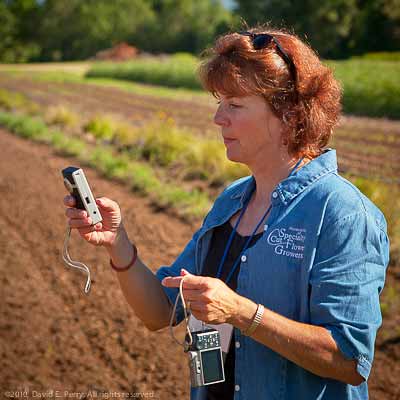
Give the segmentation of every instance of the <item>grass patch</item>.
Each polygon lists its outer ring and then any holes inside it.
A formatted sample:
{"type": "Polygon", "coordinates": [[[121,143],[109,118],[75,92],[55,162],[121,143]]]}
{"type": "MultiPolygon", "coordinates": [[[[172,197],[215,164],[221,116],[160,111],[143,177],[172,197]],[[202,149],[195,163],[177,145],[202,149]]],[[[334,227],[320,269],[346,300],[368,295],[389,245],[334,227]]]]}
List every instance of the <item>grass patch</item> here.
{"type": "Polygon", "coordinates": [[[352,60],[328,62],[328,65],[332,67],[336,77],[342,83],[344,88],[343,103],[344,112],[349,114],[364,115],[372,117],[384,117],[400,119],[400,62],[394,62],[357,59],[350,59],[352,60]]]}
{"type": "Polygon", "coordinates": [[[107,62],[94,64],[91,69],[87,72],[86,77],[98,77],[128,80],[172,87],[182,87],[192,89],[201,89],[201,85],[194,72],[198,63],[197,58],[189,54],[179,54],[179,53],[161,60],[157,59],[140,59],[123,63],[111,63],[107,62]]]}
{"type": "Polygon", "coordinates": [[[0,112],[0,124],[8,128],[20,136],[25,138],[44,142],[48,141],[51,135],[47,127],[42,120],[38,118],[28,117],[24,117],[5,112],[0,112]]]}
{"type": "Polygon", "coordinates": [[[86,155],[87,155],[89,151],[86,144],[81,140],[73,138],[66,136],[63,132],[59,131],[52,131],[50,138],[50,143],[60,154],[70,156],[74,156],[78,158],[84,159],[86,155]]]}
{"type": "Polygon", "coordinates": [[[26,101],[26,97],[21,94],[16,92],[7,91],[9,90],[0,89],[0,107],[4,108],[7,110],[12,110],[14,109],[23,107],[26,101]]]}
{"type": "Polygon", "coordinates": [[[155,175],[153,171],[149,166],[133,162],[132,161],[132,168],[130,176],[130,183],[133,189],[143,194],[148,194],[151,190],[155,190],[158,194],[160,191],[160,187],[161,187],[159,179],[155,175]]]}
{"type": "Polygon", "coordinates": [[[53,125],[58,125],[62,128],[74,128],[78,126],[80,121],[79,115],[71,110],[65,106],[60,105],[58,106],[52,106],[47,109],[45,115],[45,119],[46,123],[53,125]]]}
{"type": "Polygon", "coordinates": [[[39,109],[38,105],[26,98],[23,94],[3,89],[0,89],[0,108],[10,111],[17,110],[23,110],[27,113],[31,115],[37,114],[39,109]]]}
{"type": "Polygon", "coordinates": [[[96,139],[100,139],[108,141],[112,140],[115,134],[115,125],[114,121],[111,117],[107,116],[98,115],[91,118],[83,127],[84,131],[93,135],[96,139]]]}
{"type": "Polygon", "coordinates": [[[126,157],[122,156],[116,156],[115,152],[111,149],[103,147],[96,147],[90,154],[88,160],[90,165],[100,170],[106,177],[111,178],[115,178],[123,179],[128,177],[129,171],[129,161],[126,157]]]}
{"type": "Polygon", "coordinates": [[[95,116],[88,121],[84,127],[85,132],[90,133],[97,139],[114,144],[118,149],[129,151],[130,158],[134,160],[142,159],[147,161],[151,164],[171,171],[171,175],[179,179],[191,180],[196,179],[207,180],[212,187],[222,185],[228,181],[236,179],[248,174],[249,170],[245,166],[229,161],[226,157],[226,151],[222,142],[204,137],[199,137],[189,130],[177,127],[174,120],[163,113],[159,113],[158,117],[144,126],[134,127],[125,122],[111,116],[95,116]]]}
{"type": "Polygon", "coordinates": [[[352,59],[372,60],[377,61],[385,61],[400,62],[400,52],[369,52],[359,56],[352,57],[352,59]]]}

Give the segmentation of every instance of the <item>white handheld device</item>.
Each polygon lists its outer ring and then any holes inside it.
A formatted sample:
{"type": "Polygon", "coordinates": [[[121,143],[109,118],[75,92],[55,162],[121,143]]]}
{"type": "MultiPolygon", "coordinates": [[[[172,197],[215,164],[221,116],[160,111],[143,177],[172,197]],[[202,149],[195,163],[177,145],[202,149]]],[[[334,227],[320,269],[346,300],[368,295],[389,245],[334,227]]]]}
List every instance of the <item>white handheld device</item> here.
{"type": "MultiPolygon", "coordinates": [[[[80,168],[70,166],[62,170],[62,174],[64,179],[64,184],[66,188],[75,199],[75,207],[79,209],[86,210],[88,215],[92,220],[92,226],[102,221],[102,217],[95,201],[95,199],[89,186],[88,182],[82,169],[80,168]]],[[[90,271],[88,267],[83,263],[71,260],[68,251],[68,245],[71,232],[71,228],[68,226],[65,239],[63,253],[63,260],[68,266],[76,268],[86,273],[87,275],[87,280],[84,291],[88,295],[91,286],[90,271]]]]}
{"type": "Polygon", "coordinates": [[[66,188],[71,194],[75,199],[76,203],[75,208],[83,209],[87,211],[88,215],[92,220],[92,226],[102,221],[102,218],[99,210],[96,204],[94,197],[90,188],[88,182],[82,169],[80,168],[70,166],[61,171],[64,178],[64,184],[66,188]]]}

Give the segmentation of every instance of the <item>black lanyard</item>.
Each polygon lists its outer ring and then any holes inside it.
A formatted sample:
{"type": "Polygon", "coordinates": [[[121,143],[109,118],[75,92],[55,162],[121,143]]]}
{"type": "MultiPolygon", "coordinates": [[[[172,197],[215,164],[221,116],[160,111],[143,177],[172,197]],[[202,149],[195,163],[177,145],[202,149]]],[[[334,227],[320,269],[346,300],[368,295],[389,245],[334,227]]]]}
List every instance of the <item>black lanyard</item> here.
{"type": "MultiPolygon", "coordinates": [[[[251,198],[250,194],[232,231],[229,239],[224,251],[224,253],[219,265],[218,271],[216,277],[220,279],[222,272],[222,268],[225,262],[234,237],[236,233],[237,228],[246,210],[251,198]]],[[[240,260],[243,254],[247,249],[249,245],[255,234],[266,217],[272,209],[272,204],[270,204],[268,208],[264,214],[259,221],[252,234],[248,238],[241,252],[234,263],[232,268],[225,281],[226,285],[228,283],[238,266],[240,260]]],[[[292,169],[287,177],[290,177],[303,160],[303,158],[301,158],[292,169]]]]}

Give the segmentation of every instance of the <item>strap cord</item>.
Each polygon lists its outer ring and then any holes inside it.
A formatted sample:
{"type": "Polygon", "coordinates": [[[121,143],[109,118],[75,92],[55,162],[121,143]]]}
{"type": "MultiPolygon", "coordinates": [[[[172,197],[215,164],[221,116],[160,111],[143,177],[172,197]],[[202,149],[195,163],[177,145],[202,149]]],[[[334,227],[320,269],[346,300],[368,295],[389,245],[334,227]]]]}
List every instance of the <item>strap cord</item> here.
{"type": "Polygon", "coordinates": [[[73,261],[70,257],[68,250],[68,247],[71,234],[71,229],[68,225],[64,242],[63,253],[63,259],[66,265],[71,267],[76,268],[86,273],[87,277],[86,284],[85,283],[84,293],[87,294],[89,293],[91,286],[90,270],[89,269],[86,265],[82,263],[77,261],[73,261]]]}
{"type": "Polygon", "coordinates": [[[175,342],[186,350],[188,347],[192,345],[193,341],[192,335],[189,326],[188,320],[190,315],[190,310],[188,315],[188,313],[185,300],[184,301],[183,290],[183,282],[185,278],[186,277],[182,277],[182,279],[180,283],[179,292],[179,293],[176,298],[174,306],[171,313],[170,321],[169,325],[170,333],[175,342]],[[180,296],[184,310],[184,314],[186,326],[186,330],[189,337],[189,342],[183,341],[184,342],[179,342],[176,338],[174,334],[172,326],[173,326],[173,321],[175,316],[177,305],[180,296]]]}

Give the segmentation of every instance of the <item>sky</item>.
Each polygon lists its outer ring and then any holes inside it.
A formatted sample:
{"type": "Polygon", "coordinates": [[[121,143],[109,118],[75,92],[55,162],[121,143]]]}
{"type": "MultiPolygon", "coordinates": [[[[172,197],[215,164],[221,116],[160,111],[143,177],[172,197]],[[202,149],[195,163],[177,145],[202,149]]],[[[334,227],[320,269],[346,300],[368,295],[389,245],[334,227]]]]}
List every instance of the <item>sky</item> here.
{"type": "Polygon", "coordinates": [[[235,1],[236,0],[222,0],[222,2],[226,8],[231,9],[233,8],[235,1]]]}

